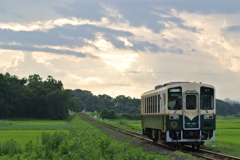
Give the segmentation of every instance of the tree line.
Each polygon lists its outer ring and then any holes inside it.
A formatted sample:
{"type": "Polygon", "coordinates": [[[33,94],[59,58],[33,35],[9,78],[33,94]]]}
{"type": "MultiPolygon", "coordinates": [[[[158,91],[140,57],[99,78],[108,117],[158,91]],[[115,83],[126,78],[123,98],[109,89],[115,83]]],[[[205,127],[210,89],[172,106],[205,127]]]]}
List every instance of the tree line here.
{"type": "MultiPolygon", "coordinates": [[[[115,115],[120,114],[126,118],[140,118],[134,115],[140,114],[140,99],[132,98],[128,96],[120,95],[114,98],[110,96],[105,94],[99,95],[93,95],[90,91],[78,89],[72,90],[68,89],[64,89],[61,81],[55,80],[52,76],[48,76],[46,80],[42,80],[42,78],[37,74],[31,75],[27,78],[22,78],[20,79],[16,76],[8,73],[4,74],[0,73],[0,118],[27,118],[60,119],[66,119],[69,115],[69,111],[80,112],[84,111],[95,112],[103,112],[103,115],[107,115],[107,117],[118,117],[115,115]]],[[[240,113],[240,104],[231,104],[224,102],[218,99],[216,102],[217,115],[227,116],[228,115],[232,115],[240,113]]]]}
{"type": "Polygon", "coordinates": [[[63,89],[63,85],[61,81],[55,80],[52,76],[48,76],[46,80],[43,81],[41,77],[37,74],[31,75],[27,78],[19,79],[17,76],[8,74],[0,74],[0,118],[29,118],[60,119],[64,119],[68,117],[68,113],[69,103],[72,103],[72,98],[71,91],[63,89]]]}
{"type": "Polygon", "coordinates": [[[73,108],[73,111],[77,112],[81,111],[98,112],[103,112],[101,111],[105,108],[108,110],[112,110],[120,114],[126,113],[133,114],[140,114],[140,99],[134,98],[132,98],[128,96],[120,95],[114,98],[113,98],[110,96],[105,94],[99,95],[94,95],[89,91],[85,90],[75,89],[76,90],[72,90],[73,95],[73,99],[78,105],[78,107],[77,108],[73,108]]]}

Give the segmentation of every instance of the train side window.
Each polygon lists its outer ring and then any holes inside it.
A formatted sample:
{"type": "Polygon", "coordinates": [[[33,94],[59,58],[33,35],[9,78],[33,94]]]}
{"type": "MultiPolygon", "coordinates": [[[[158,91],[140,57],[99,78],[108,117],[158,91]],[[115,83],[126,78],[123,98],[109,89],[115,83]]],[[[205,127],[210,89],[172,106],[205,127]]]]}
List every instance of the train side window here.
{"type": "Polygon", "coordinates": [[[151,97],[149,97],[149,109],[148,113],[151,113],[151,97]]]}
{"type": "Polygon", "coordinates": [[[164,106],[162,107],[165,107],[166,103],[166,96],[167,95],[163,94],[163,102],[164,106]]]}
{"type": "Polygon", "coordinates": [[[156,112],[155,111],[155,96],[151,97],[153,98],[153,109],[152,113],[156,112]]]}
{"type": "Polygon", "coordinates": [[[146,98],[144,98],[144,113],[146,113],[146,106],[147,102],[146,104],[146,98]]]}
{"type": "Polygon", "coordinates": [[[152,113],[154,113],[154,96],[152,96],[152,113]]]}
{"type": "Polygon", "coordinates": [[[150,100],[148,96],[147,101],[148,105],[147,106],[147,113],[149,113],[150,104],[150,100]]]}
{"type": "Polygon", "coordinates": [[[150,113],[154,113],[154,97],[152,95],[152,112],[150,113]]]}
{"type": "Polygon", "coordinates": [[[150,113],[150,97],[148,97],[148,113],[150,113]]]}
{"type": "Polygon", "coordinates": [[[158,95],[158,113],[160,113],[160,109],[161,99],[160,95],[158,95]]]}
{"type": "Polygon", "coordinates": [[[153,111],[153,97],[151,95],[151,114],[153,111]]]}
{"type": "Polygon", "coordinates": [[[155,109],[155,113],[157,113],[157,96],[153,96],[155,97],[155,107],[154,105],[155,109]]]}
{"type": "Polygon", "coordinates": [[[155,111],[155,97],[153,95],[152,99],[153,97],[153,109],[152,113],[156,112],[155,111]]]}
{"type": "Polygon", "coordinates": [[[147,113],[147,107],[148,103],[147,102],[147,97],[146,99],[146,108],[145,113],[147,113]]]}

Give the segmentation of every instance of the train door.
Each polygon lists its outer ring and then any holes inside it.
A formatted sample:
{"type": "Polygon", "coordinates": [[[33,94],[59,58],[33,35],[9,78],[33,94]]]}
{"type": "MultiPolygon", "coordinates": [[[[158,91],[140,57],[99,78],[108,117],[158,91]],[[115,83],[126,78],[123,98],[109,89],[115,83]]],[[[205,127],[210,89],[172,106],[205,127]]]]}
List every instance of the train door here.
{"type": "Polygon", "coordinates": [[[200,129],[200,104],[199,93],[196,91],[187,91],[183,93],[183,126],[184,130],[196,130],[200,129]]]}

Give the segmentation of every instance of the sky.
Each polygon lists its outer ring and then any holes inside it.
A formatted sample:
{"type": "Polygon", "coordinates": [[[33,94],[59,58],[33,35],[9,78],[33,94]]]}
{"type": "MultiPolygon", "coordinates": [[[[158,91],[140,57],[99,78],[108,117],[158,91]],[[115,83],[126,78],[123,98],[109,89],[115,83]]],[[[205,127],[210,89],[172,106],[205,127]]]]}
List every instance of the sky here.
{"type": "Polygon", "coordinates": [[[26,78],[30,75],[37,74],[45,80],[49,74],[55,79],[62,81],[65,89],[79,89],[91,91],[94,95],[105,94],[115,97],[121,95],[140,98],[142,93],[154,89],[155,86],[169,82],[176,81],[200,82],[214,85],[216,89],[216,98],[221,99],[229,98],[233,100],[240,100],[240,0],[221,1],[215,0],[210,1],[206,0],[113,0],[43,0],[39,1],[33,0],[9,0],[1,2],[0,9],[0,74],[8,72],[21,78],[26,78]]]}

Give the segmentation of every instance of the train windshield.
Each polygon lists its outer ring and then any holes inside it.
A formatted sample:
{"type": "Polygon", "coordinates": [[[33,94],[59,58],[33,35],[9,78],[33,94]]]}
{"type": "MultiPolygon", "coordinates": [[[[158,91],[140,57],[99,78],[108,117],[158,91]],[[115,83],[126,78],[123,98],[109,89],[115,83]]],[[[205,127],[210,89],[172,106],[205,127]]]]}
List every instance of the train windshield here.
{"type": "Polygon", "coordinates": [[[168,89],[168,109],[171,110],[181,110],[182,108],[182,91],[181,87],[176,87],[178,88],[172,88],[168,89]]]}
{"type": "Polygon", "coordinates": [[[201,87],[201,94],[200,103],[201,109],[205,110],[209,110],[214,109],[214,89],[212,88],[205,87],[201,87]]]}
{"type": "Polygon", "coordinates": [[[197,105],[196,100],[196,95],[187,95],[186,98],[186,109],[191,110],[195,110],[197,105]]]}

